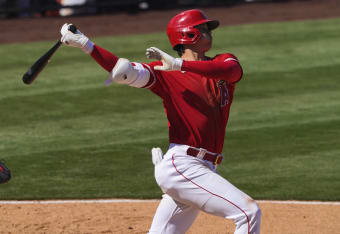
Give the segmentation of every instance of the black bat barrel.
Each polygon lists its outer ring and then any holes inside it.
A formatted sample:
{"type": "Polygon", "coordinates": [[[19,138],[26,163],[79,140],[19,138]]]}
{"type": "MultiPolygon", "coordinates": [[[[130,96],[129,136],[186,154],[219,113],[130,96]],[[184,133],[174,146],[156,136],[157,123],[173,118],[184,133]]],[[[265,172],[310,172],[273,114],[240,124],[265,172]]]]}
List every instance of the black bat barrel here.
{"type": "Polygon", "coordinates": [[[58,41],[54,46],[36,61],[28,70],[25,74],[24,74],[22,79],[25,84],[31,84],[35,79],[38,75],[43,69],[49,61],[49,60],[54,53],[60,46],[62,44],[61,41],[58,41]]]}
{"type": "MultiPolygon", "coordinates": [[[[25,84],[30,84],[35,80],[38,75],[48,63],[51,57],[60,46],[63,43],[59,40],[57,43],[42,56],[33,64],[23,76],[22,79],[25,84]]],[[[70,24],[68,30],[74,33],[76,33],[77,29],[75,25],[70,24]]]]}

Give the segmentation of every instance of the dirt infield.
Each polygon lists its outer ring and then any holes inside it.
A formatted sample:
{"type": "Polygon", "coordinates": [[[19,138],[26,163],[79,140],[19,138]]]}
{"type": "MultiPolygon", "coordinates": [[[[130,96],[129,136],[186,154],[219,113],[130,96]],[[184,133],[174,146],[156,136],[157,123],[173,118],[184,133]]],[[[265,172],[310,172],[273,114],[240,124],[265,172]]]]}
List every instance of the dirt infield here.
{"type": "MultiPolygon", "coordinates": [[[[0,205],[1,216],[0,229],[0,233],[13,234],[24,233],[41,234],[45,233],[52,234],[60,233],[67,234],[78,234],[119,233],[123,234],[128,233],[147,233],[159,201],[152,201],[150,202],[89,203],[59,204],[16,204],[0,205]]],[[[329,204],[285,204],[265,203],[261,202],[260,206],[263,216],[261,229],[263,234],[324,234],[337,233],[340,228],[340,204],[335,205],[329,204]]],[[[234,229],[234,225],[231,221],[218,217],[211,216],[201,212],[197,219],[188,232],[190,234],[208,234],[233,233],[234,229]]]]}
{"type": "MultiPolygon", "coordinates": [[[[15,234],[26,233],[30,234],[55,233],[75,234],[80,233],[84,234],[111,233],[147,233],[159,201],[148,202],[128,203],[99,203],[49,204],[0,204],[0,234],[15,234]]],[[[0,43],[8,43],[59,39],[59,27],[65,22],[74,23],[90,37],[96,36],[115,35],[164,31],[170,18],[181,10],[173,10],[169,11],[152,11],[134,15],[124,14],[104,15],[84,17],[60,18],[45,18],[23,19],[0,20],[0,26],[1,32],[0,43]]],[[[340,17],[340,7],[339,0],[307,0],[303,1],[292,1],[273,3],[264,3],[242,4],[231,7],[211,8],[203,8],[209,17],[220,20],[222,25],[227,25],[262,22],[340,17]]],[[[259,203],[263,214],[262,225],[262,234],[320,234],[339,233],[340,227],[340,205],[327,204],[323,205],[259,203]]],[[[201,213],[189,232],[193,234],[202,233],[233,233],[234,225],[231,221],[201,213]]]]}

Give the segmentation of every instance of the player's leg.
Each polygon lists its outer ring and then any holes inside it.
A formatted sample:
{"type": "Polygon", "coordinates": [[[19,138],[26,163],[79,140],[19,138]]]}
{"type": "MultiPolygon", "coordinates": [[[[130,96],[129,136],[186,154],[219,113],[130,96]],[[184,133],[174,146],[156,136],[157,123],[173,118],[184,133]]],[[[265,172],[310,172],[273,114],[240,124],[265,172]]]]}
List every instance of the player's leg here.
{"type": "Polygon", "coordinates": [[[255,234],[260,234],[261,215],[261,211],[255,201],[246,194],[227,181],[227,180],[215,173],[214,173],[209,176],[208,181],[214,181],[209,183],[202,181],[198,182],[203,189],[209,194],[209,198],[206,202],[202,207],[201,210],[214,215],[224,217],[228,219],[232,219],[236,225],[235,234],[244,234],[248,233],[255,234]]]}
{"type": "MultiPolygon", "coordinates": [[[[199,206],[201,210],[214,215],[232,219],[236,225],[235,234],[260,234],[261,212],[256,202],[243,192],[237,188],[210,168],[214,166],[208,163],[199,167],[199,173],[194,172],[190,168],[185,169],[182,164],[181,159],[176,159],[174,156],[172,163],[175,170],[183,180],[178,180],[180,186],[176,186],[180,192],[179,201],[195,206],[199,206]],[[205,201],[203,205],[201,202],[205,201]]],[[[168,192],[176,199],[179,194],[172,187],[168,192]]]]}
{"type": "Polygon", "coordinates": [[[261,212],[254,200],[231,184],[225,179],[216,173],[212,164],[186,155],[186,149],[182,147],[175,147],[168,151],[163,160],[155,168],[155,174],[157,182],[164,192],[168,194],[174,199],[190,206],[195,207],[211,214],[234,220],[236,227],[235,233],[240,234],[255,233],[259,233],[261,216],[261,212]]]}
{"type": "Polygon", "coordinates": [[[163,233],[170,234],[184,234],[190,227],[196,218],[199,212],[198,209],[181,203],[174,200],[168,195],[164,194],[155,214],[151,227],[148,234],[159,234],[163,233]]]}

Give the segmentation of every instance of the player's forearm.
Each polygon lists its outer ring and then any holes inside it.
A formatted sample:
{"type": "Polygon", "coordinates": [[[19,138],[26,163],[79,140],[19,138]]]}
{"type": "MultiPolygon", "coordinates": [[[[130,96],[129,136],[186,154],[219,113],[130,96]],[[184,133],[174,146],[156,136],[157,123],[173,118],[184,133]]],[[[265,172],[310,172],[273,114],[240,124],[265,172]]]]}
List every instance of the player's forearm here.
{"type": "Polygon", "coordinates": [[[110,52],[102,48],[95,44],[91,53],[91,57],[100,65],[106,70],[110,73],[117,62],[119,58],[110,52]]]}
{"type": "Polygon", "coordinates": [[[211,61],[183,61],[183,63],[181,69],[182,71],[186,71],[195,73],[214,79],[222,79],[227,81],[231,83],[237,82],[242,76],[242,69],[238,62],[234,61],[223,62],[211,61]]]}
{"type": "Polygon", "coordinates": [[[109,79],[105,83],[106,86],[113,82],[121,84],[125,84],[133,87],[142,88],[148,86],[150,79],[150,73],[142,64],[138,63],[132,63],[127,59],[123,58],[119,58],[110,52],[96,45],[94,45],[92,50],[91,55],[96,61],[99,64],[106,70],[110,73],[109,79]]]}
{"type": "Polygon", "coordinates": [[[127,85],[139,88],[147,87],[150,82],[150,69],[139,63],[132,63],[127,59],[123,58],[119,58],[110,52],[96,45],[87,37],[82,33],[73,25],[67,23],[62,26],[61,31],[62,36],[61,38],[61,42],[68,46],[80,48],[86,53],[91,55],[92,58],[107,71],[110,73],[109,78],[105,83],[106,86],[113,82],[127,85]],[[69,30],[70,26],[74,26],[74,30],[69,30]]]}

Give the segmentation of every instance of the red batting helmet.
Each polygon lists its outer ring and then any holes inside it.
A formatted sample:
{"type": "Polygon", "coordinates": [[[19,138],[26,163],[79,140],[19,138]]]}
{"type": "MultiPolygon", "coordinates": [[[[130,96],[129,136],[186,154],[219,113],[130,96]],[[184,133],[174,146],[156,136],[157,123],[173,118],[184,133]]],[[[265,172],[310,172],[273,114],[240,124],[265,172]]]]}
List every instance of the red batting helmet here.
{"type": "Polygon", "coordinates": [[[205,14],[200,10],[194,9],[192,10],[188,10],[180,13],[174,16],[170,21],[167,27],[167,33],[170,43],[174,49],[176,45],[183,44],[194,44],[200,39],[202,35],[200,31],[195,27],[201,24],[207,23],[209,30],[213,30],[219,26],[219,21],[215,20],[209,20],[205,14]]]}

